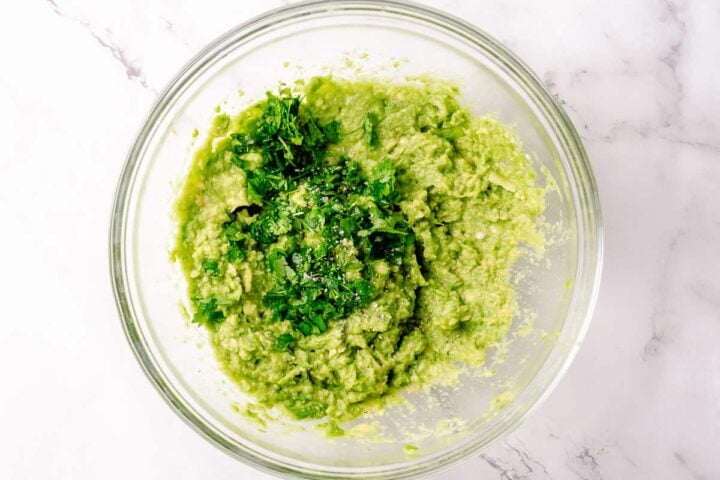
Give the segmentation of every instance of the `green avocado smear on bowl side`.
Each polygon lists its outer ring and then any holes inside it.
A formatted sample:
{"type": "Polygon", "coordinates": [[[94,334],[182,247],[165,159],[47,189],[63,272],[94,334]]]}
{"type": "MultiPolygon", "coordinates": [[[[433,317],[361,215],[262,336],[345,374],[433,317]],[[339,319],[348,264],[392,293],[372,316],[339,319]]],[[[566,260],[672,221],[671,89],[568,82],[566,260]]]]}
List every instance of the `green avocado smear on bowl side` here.
{"type": "Polygon", "coordinates": [[[267,407],[281,407],[296,419],[328,418],[332,423],[349,421],[401,389],[431,383],[444,365],[482,366],[489,349],[503,340],[510,328],[516,303],[510,268],[521,253],[520,244],[542,249],[543,236],[535,224],[544,207],[544,189],[536,185],[536,174],[513,131],[490,117],[474,117],[458,104],[458,88],[437,80],[415,80],[398,83],[378,79],[342,80],[330,76],[313,78],[292,91],[284,87],[233,117],[218,115],[184,182],[177,204],[178,237],[173,251],[187,279],[194,321],[206,327],[222,368],[243,389],[267,407]]]}

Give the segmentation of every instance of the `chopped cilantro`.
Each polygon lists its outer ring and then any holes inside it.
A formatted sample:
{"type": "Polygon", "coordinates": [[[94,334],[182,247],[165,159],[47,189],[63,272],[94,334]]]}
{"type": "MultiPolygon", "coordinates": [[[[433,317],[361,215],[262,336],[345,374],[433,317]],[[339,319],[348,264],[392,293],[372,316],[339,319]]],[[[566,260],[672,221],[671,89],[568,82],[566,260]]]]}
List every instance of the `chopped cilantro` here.
{"type": "Polygon", "coordinates": [[[219,276],[219,266],[217,261],[206,259],[202,260],[202,268],[205,273],[209,276],[219,276]]]}
{"type": "Polygon", "coordinates": [[[327,330],[329,322],[347,317],[358,308],[365,306],[376,294],[371,285],[372,270],[368,263],[377,259],[399,264],[415,241],[407,222],[401,213],[393,211],[388,199],[394,198],[394,169],[390,162],[382,162],[373,170],[370,181],[361,176],[358,164],[343,156],[336,165],[328,165],[319,169],[306,183],[311,199],[306,209],[298,209],[291,203],[279,199],[271,203],[249,228],[252,236],[260,244],[272,245],[283,234],[295,240],[283,248],[270,250],[266,258],[267,269],[274,279],[274,285],[264,297],[264,303],[273,312],[275,320],[288,320],[297,330],[306,335],[327,330]],[[323,241],[320,245],[304,246],[301,241],[307,229],[318,233],[323,241]],[[348,256],[346,251],[352,246],[356,254],[348,256]]]}
{"type": "Polygon", "coordinates": [[[378,205],[388,206],[396,201],[395,182],[395,176],[396,172],[394,164],[389,159],[384,159],[375,166],[371,174],[371,179],[368,185],[368,193],[378,205]]]}
{"type": "MultiPolygon", "coordinates": [[[[412,251],[415,238],[406,219],[398,208],[394,164],[388,159],[382,160],[365,176],[358,163],[345,156],[327,158],[328,145],[338,143],[341,137],[341,124],[336,119],[323,124],[304,109],[299,98],[282,91],[279,95],[268,93],[259,119],[248,132],[231,134],[229,149],[233,166],[245,170],[252,206],[238,208],[222,226],[228,245],[226,259],[230,262],[243,261],[251,250],[259,251],[265,259],[266,281],[262,282],[262,300],[275,321],[288,321],[296,331],[303,335],[326,332],[331,322],[341,320],[366,305],[379,293],[373,287],[373,262],[380,261],[401,265],[406,253],[412,251]],[[262,160],[261,165],[251,168],[243,155],[251,152],[260,153],[262,160]],[[292,198],[293,194],[301,194],[302,202],[292,198]]],[[[214,299],[196,301],[198,321],[212,324],[223,318],[214,299]]],[[[375,149],[379,144],[377,115],[368,112],[362,126],[367,146],[375,149]]],[[[277,350],[287,350],[297,339],[291,334],[282,334],[277,339],[277,350]]],[[[202,266],[207,275],[218,275],[217,262],[205,261],[202,266]]]]}
{"type": "Polygon", "coordinates": [[[340,136],[340,129],[341,125],[339,121],[334,120],[324,125],[322,129],[326,139],[331,144],[335,144],[339,142],[340,136]]]}
{"type": "Polygon", "coordinates": [[[226,255],[227,260],[232,263],[239,261],[241,261],[245,259],[247,255],[247,251],[243,249],[236,243],[231,243],[229,247],[228,251],[226,255]]]}
{"type": "Polygon", "coordinates": [[[296,343],[296,339],[293,335],[288,333],[285,333],[278,336],[276,340],[276,347],[278,351],[284,351],[288,349],[292,344],[296,343]]]}
{"type": "Polygon", "coordinates": [[[231,162],[238,167],[243,169],[247,167],[247,162],[241,158],[238,154],[234,153],[231,156],[231,162]]]}
{"type": "Polygon", "coordinates": [[[223,231],[229,244],[226,256],[227,261],[232,263],[244,260],[247,256],[248,235],[243,230],[241,226],[235,221],[225,222],[222,226],[223,231]]]}
{"type": "Polygon", "coordinates": [[[239,168],[245,169],[248,174],[248,183],[259,202],[270,200],[279,192],[290,190],[296,185],[296,181],[311,174],[313,167],[321,166],[328,145],[339,141],[340,123],[334,120],[321,127],[314,117],[300,114],[300,98],[286,93],[278,96],[268,92],[262,116],[254,131],[248,134],[242,133],[235,133],[231,135],[230,149],[233,155],[230,160],[239,168]],[[261,153],[263,160],[262,167],[247,171],[247,162],[242,159],[242,155],[252,151],[261,153]]]}
{"type": "Polygon", "coordinates": [[[365,118],[362,124],[362,128],[364,135],[365,141],[370,148],[376,148],[379,144],[379,137],[377,129],[378,123],[377,115],[373,113],[367,113],[365,118]]]}
{"type": "Polygon", "coordinates": [[[192,300],[195,306],[195,313],[192,320],[195,323],[210,325],[216,325],[222,322],[225,318],[223,312],[217,309],[217,299],[213,297],[206,299],[199,297],[193,297],[192,300]]]}

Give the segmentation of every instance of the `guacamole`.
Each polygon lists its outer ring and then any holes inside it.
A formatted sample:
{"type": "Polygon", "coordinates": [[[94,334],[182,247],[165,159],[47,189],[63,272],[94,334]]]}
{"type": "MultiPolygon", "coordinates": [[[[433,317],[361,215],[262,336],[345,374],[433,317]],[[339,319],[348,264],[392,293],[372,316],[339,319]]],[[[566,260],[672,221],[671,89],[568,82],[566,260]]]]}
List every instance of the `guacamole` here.
{"type": "Polygon", "coordinates": [[[178,233],[174,253],[186,276],[195,322],[206,328],[222,368],[243,389],[267,407],[280,407],[297,419],[328,417],[333,422],[349,421],[404,388],[431,384],[447,366],[482,366],[489,349],[503,340],[511,326],[515,302],[510,268],[521,253],[520,244],[540,249],[544,238],[535,223],[544,208],[544,193],[514,131],[489,116],[475,117],[458,103],[458,88],[436,79],[409,79],[399,83],[379,79],[343,80],[330,76],[313,78],[292,89],[281,88],[235,116],[217,115],[203,147],[198,150],[177,202],[178,233]]]}

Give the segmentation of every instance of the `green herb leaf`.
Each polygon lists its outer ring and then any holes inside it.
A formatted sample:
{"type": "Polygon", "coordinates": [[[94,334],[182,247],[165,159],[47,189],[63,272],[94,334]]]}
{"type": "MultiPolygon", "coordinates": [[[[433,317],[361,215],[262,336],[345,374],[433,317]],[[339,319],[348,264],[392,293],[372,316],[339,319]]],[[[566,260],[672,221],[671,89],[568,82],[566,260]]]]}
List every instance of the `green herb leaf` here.
{"type": "Polygon", "coordinates": [[[241,158],[238,154],[234,153],[232,153],[230,158],[232,163],[239,168],[244,169],[248,168],[247,167],[247,162],[241,158]]]}
{"type": "Polygon", "coordinates": [[[247,255],[247,251],[240,247],[238,243],[232,243],[229,248],[228,253],[227,251],[226,257],[229,262],[234,263],[240,261],[245,260],[247,255]]]}
{"type": "Polygon", "coordinates": [[[192,300],[195,307],[195,312],[192,321],[195,323],[210,325],[216,325],[224,321],[224,316],[223,312],[217,309],[217,301],[216,297],[211,297],[207,299],[204,299],[200,297],[193,297],[192,300]]]}
{"type": "Polygon", "coordinates": [[[296,339],[293,335],[288,333],[285,333],[278,336],[276,340],[276,349],[279,351],[283,351],[288,350],[290,346],[296,343],[296,339]]]}
{"type": "Polygon", "coordinates": [[[205,273],[210,276],[219,276],[219,266],[217,261],[206,259],[202,260],[202,268],[205,273]]]}
{"type": "Polygon", "coordinates": [[[254,140],[247,135],[242,133],[231,133],[231,139],[229,147],[232,153],[236,156],[241,155],[247,153],[253,148],[254,140]]]}
{"type": "Polygon", "coordinates": [[[396,200],[395,195],[395,165],[388,159],[384,159],[373,168],[370,182],[368,183],[367,192],[377,204],[386,206],[396,200]]]}
{"type": "Polygon", "coordinates": [[[337,120],[333,120],[323,126],[323,132],[328,143],[333,144],[337,144],[340,139],[340,135],[341,123],[337,120]]]}
{"type": "Polygon", "coordinates": [[[377,128],[378,124],[378,119],[376,114],[372,113],[367,113],[365,118],[362,124],[362,128],[366,144],[371,148],[376,148],[379,144],[379,137],[377,128]]]}

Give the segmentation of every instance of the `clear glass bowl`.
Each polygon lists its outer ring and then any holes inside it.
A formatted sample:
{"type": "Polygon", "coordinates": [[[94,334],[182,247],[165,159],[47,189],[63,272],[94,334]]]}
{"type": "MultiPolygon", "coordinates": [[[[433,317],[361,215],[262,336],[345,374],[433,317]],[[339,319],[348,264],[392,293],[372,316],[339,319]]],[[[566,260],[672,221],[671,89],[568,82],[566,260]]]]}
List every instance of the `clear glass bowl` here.
{"type": "MultiPolygon", "coordinates": [[[[588,326],[599,285],[602,245],[599,203],[592,174],[578,134],[556,100],[518,58],[479,29],[441,12],[408,3],[372,1],[316,1],[278,9],[235,28],[201,51],[164,90],[145,122],[129,154],[118,185],[111,224],[111,268],[115,296],[128,340],[144,371],[170,406],[192,427],[224,451],[261,469],[313,478],[408,478],[447,467],[482,449],[517,426],[548,393],[568,368],[588,326]],[[179,185],[190,164],[193,150],[192,131],[208,127],[218,105],[231,113],[278,83],[323,72],[323,66],[342,63],[346,52],[355,52],[367,73],[376,70],[387,76],[425,74],[454,79],[461,86],[462,102],[477,114],[494,112],[501,121],[514,125],[541,179],[548,171],[559,187],[549,195],[546,215],[552,239],[543,262],[526,262],[518,267],[526,274],[517,278],[520,310],[535,313],[534,334],[521,334],[522,322],[516,321],[502,361],[493,364],[496,374],[487,378],[463,377],[461,387],[431,402],[415,397],[415,420],[430,426],[450,416],[464,420],[411,442],[419,449],[412,459],[402,450],[407,440],[373,444],[349,437],[331,441],[306,428],[286,424],[262,429],[237,412],[249,399],[220,371],[203,329],[189,324],[181,309],[182,278],[168,256],[174,227],[170,212],[179,185]],[[500,395],[510,402],[492,415],[493,400],[500,395]]],[[[393,414],[374,419],[393,428],[393,414]]]]}

